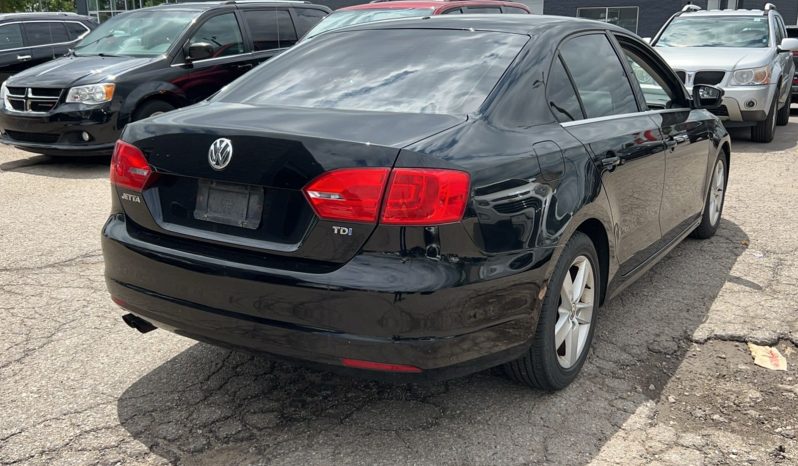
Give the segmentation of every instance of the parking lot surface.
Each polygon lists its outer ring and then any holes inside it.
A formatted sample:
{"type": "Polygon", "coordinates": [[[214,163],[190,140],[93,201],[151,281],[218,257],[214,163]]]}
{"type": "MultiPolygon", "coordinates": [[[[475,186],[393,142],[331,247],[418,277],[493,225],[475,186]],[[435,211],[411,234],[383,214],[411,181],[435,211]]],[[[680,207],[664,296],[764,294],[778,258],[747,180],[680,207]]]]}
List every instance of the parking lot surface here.
{"type": "Polygon", "coordinates": [[[446,382],[415,385],[394,385],[346,378],[224,350],[159,330],[142,336],[124,324],[105,290],[99,232],[109,210],[108,160],[48,158],[0,147],[0,391],[0,464],[487,464],[561,463],[798,464],[798,259],[798,118],[794,115],[789,126],[779,128],[773,144],[753,144],[743,132],[735,137],[724,218],[717,236],[707,241],[688,240],[600,313],[594,347],[581,376],[566,391],[550,394],[529,390],[492,371],[446,382]],[[778,346],[788,361],[788,372],[774,372],[754,365],[744,341],[778,346]]]}

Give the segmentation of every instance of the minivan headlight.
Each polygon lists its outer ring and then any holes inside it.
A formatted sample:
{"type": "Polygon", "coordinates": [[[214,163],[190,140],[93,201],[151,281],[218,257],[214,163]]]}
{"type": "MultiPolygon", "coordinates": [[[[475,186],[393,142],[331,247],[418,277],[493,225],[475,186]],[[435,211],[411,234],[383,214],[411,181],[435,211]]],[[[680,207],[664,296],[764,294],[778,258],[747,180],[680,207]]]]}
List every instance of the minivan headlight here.
{"type": "Polygon", "coordinates": [[[13,110],[13,109],[8,101],[7,97],[8,91],[5,81],[0,86],[0,99],[2,99],[4,108],[7,110],[13,110]]]}
{"type": "Polygon", "coordinates": [[[734,71],[732,75],[732,85],[744,86],[749,85],[765,85],[770,83],[771,71],[769,66],[749,69],[742,69],[734,71]]]}
{"type": "Polygon", "coordinates": [[[98,104],[110,101],[113,97],[115,89],[115,84],[107,83],[103,84],[99,84],[80,86],[71,88],[67,94],[66,101],[68,103],[98,104]]]}

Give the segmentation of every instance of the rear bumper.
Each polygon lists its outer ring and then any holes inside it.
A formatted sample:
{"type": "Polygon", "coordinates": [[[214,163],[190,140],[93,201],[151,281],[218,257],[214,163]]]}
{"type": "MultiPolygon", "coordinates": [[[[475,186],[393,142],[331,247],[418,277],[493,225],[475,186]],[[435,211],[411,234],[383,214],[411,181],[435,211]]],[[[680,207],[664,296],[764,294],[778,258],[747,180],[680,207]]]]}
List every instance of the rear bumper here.
{"type": "MultiPolygon", "coordinates": [[[[420,274],[414,259],[396,257],[392,264],[359,255],[333,272],[317,274],[299,273],[234,264],[210,258],[203,258],[143,242],[129,234],[122,215],[112,216],[102,232],[108,290],[131,312],[161,328],[197,340],[344,371],[393,380],[423,380],[448,378],[472,373],[515,359],[528,349],[537,324],[540,287],[544,280],[543,266],[498,279],[463,282],[464,274],[455,282],[440,279],[432,289],[426,279],[423,293],[408,288],[408,283],[422,283],[417,280],[397,281],[396,276],[420,274]],[[342,358],[417,367],[422,372],[396,374],[343,368],[342,358]],[[383,282],[383,287],[352,287],[352,278],[361,275],[363,283],[383,282]]],[[[435,271],[436,265],[428,263],[424,272],[451,277],[451,271],[435,271]]],[[[441,261],[439,267],[450,268],[441,261]]]]}
{"type": "Polygon", "coordinates": [[[0,110],[0,143],[11,145],[30,152],[52,155],[111,155],[114,144],[120,133],[117,127],[116,113],[105,107],[93,109],[58,111],[47,114],[26,114],[19,112],[11,112],[4,109],[0,110]],[[90,140],[85,142],[81,136],[84,131],[89,134],[90,140]]]}

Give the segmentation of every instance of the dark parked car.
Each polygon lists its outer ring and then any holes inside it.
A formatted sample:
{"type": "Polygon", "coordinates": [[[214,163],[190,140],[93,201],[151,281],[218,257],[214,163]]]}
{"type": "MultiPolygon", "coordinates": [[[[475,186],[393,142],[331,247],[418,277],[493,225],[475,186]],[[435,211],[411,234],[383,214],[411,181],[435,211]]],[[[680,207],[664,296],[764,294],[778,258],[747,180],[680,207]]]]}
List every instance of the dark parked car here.
{"type": "Polygon", "coordinates": [[[0,91],[4,104],[0,112],[1,142],[32,152],[54,155],[110,155],[116,140],[127,123],[203,100],[260,63],[284,51],[331,11],[326,7],[303,2],[277,1],[239,1],[174,4],[136,10],[116,16],[101,25],[78,44],[71,55],[22,72],[7,80],[0,91]]]}
{"type": "MultiPolygon", "coordinates": [[[[792,88],[792,102],[794,103],[798,102],[798,51],[793,51],[792,54],[795,65],[795,73],[793,77],[792,88]]],[[[787,32],[789,38],[798,38],[798,26],[786,26],[787,32]]]]}
{"type": "Polygon", "coordinates": [[[723,91],[697,84],[691,98],[677,76],[649,46],[625,29],[599,22],[532,15],[444,16],[370,23],[318,35],[241,79],[206,102],[127,126],[112,158],[113,208],[101,233],[107,286],[115,302],[131,312],[123,319],[143,332],[158,326],[198,340],[361,373],[405,380],[458,376],[503,363],[515,380],[546,389],[561,389],[574,379],[588,355],[600,304],[637,279],[685,237],[711,238],[720,223],[730,156],[730,138],[719,120],[703,108],[719,104],[723,91]]]}
{"type": "Polygon", "coordinates": [[[0,82],[5,81],[9,76],[34,66],[64,55],[81,39],[98,25],[91,18],[70,13],[12,13],[10,14],[0,14],[0,82]]]}

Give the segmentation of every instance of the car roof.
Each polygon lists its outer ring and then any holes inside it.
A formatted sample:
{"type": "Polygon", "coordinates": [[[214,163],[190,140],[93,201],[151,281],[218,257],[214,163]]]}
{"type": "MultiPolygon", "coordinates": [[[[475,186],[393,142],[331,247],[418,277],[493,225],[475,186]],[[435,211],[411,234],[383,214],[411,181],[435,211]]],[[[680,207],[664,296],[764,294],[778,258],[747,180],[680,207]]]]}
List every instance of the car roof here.
{"type": "Polygon", "coordinates": [[[520,3],[491,0],[424,0],[422,1],[404,0],[394,1],[378,2],[356,5],[339,9],[343,11],[380,9],[378,10],[393,9],[428,8],[442,8],[447,7],[455,8],[459,6],[510,6],[522,8],[528,10],[526,6],[520,3]]]}
{"type": "MultiPolygon", "coordinates": [[[[163,4],[151,7],[143,8],[148,10],[155,9],[184,10],[198,10],[203,11],[227,5],[264,5],[268,6],[279,5],[302,5],[323,7],[320,5],[312,5],[311,2],[300,0],[230,0],[226,1],[201,1],[163,4]]],[[[131,11],[140,11],[138,10],[128,10],[131,11]]]]}
{"type": "Polygon", "coordinates": [[[565,34],[586,30],[608,30],[634,36],[629,30],[608,23],[572,17],[541,15],[527,15],[471,14],[469,15],[438,15],[414,18],[396,19],[364,23],[330,31],[333,34],[346,31],[378,29],[444,29],[489,31],[519,34],[532,35],[550,32],[565,34]]]}
{"type": "Polygon", "coordinates": [[[0,21],[11,20],[28,20],[43,19],[86,20],[90,20],[91,18],[74,13],[66,12],[25,12],[21,13],[8,13],[0,14],[0,21]]]}

